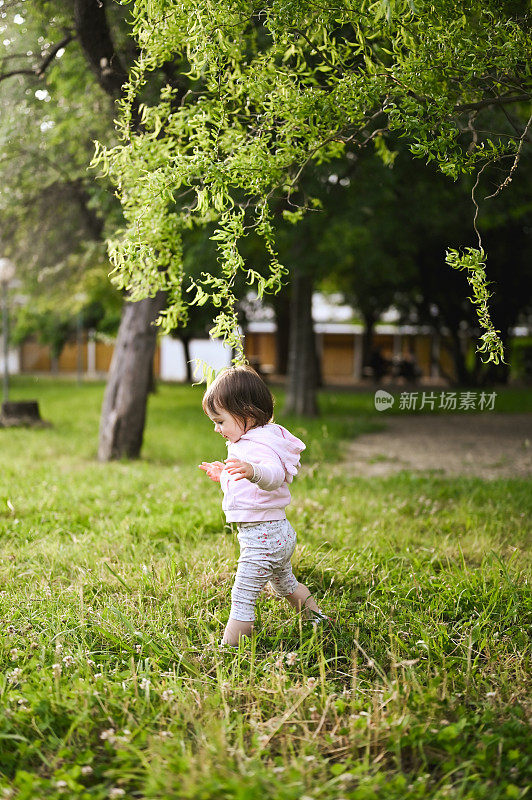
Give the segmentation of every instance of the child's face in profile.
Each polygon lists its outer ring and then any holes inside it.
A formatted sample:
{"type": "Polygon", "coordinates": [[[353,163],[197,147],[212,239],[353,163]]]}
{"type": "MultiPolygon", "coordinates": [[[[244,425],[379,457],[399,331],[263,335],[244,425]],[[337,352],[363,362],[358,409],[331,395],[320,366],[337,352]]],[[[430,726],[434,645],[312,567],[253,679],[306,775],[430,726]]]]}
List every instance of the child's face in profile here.
{"type": "Polygon", "coordinates": [[[215,413],[208,413],[209,417],[214,424],[214,430],[228,440],[229,442],[234,443],[238,441],[244,433],[246,429],[242,422],[234,417],[227,411],[223,409],[217,408],[215,413]]]}

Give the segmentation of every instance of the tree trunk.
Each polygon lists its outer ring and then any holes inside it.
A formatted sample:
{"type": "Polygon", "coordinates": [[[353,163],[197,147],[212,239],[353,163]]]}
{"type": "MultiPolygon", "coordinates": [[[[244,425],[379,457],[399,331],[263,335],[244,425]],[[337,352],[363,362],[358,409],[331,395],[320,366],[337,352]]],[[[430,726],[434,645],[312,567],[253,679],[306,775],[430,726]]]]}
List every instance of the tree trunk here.
{"type": "Polygon", "coordinates": [[[312,316],[312,301],[313,283],[310,276],[298,270],[294,270],[292,284],[291,320],[290,331],[290,342],[288,364],[288,378],[285,413],[292,413],[312,417],[318,414],[316,393],[317,393],[316,347],[312,316]]]}
{"type": "Polygon", "coordinates": [[[155,347],[151,356],[148,374],[149,375],[148,384],[148,394],[157,394],[157,382],[155,374],[154,362],[155,358],[155,347]]]}
{"type": "MultiPolygon", "coordinates": [[[[377,317],[373,312],[362,312],[364,320],[364,328],[362,340],[362,368],[371,366],[372,360],[374,329],[377,317]]],[[[362,373],[361,378],[364,373],[362,373]]]]}
{"type": "Polygon", "coordinates": [[[186,372],[186,381],[188,384],[192,384],[192,370],[190,350],[190,337],[182,337],[181,340],[183,345],[184,351],[185,364],[186,372]]]}
{"type": "Polygon", "coordinates": [[[451,328],[450,333],[451,343],[450,350],[453,360],[456,377],[456,384],[463,386],[475,386],[475,381],[474,377],[467,368],[466,359],[463,350],[463,341],[456,329],[451,328]]]}
{"type": "Polygon", "coordinates": [[[276,326],[275,341],[275,373],[278,375],[286,375],[288,370],[288,361],[290,334],[290,291],[289,287],[285,287],[273,298],[272,302],[274,310],[276,326]]]}
{"type": "Polygon", "coordinates": [[[128,75],[116,51],[110,32],[103,0],[74,0],[73,16],[77,37],[87,61],[100,85],[109,96],[115,99],[121,96],[123,84],[127,81],[128,75]]]}
{"type": "Polygon", "coordinates": [[[98,458],[103,461],[126,457],[135,458],[139,456],[143,438],[148,393],[150,385],[150,375],[156,343],[157,329],[154,323],[166,303],[166,293],[158,292],[156,296],[133,303],[128,302],[124,304],[120,326],[109,373],[102,409],[98,458]]]}

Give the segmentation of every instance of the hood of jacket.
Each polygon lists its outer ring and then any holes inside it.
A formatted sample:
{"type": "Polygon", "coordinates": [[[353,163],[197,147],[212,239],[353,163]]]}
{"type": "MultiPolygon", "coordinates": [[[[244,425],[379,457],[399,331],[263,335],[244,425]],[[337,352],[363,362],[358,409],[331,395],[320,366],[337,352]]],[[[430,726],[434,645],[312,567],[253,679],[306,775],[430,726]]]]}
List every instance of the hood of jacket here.
{"type": "Polygon", "coordinates": [[[304,443],[282,426],[276,423],[269,423],[263,426],[251,429],[244,434],[239,441],[255,441],[271,448],[281,460],[287,476],[287,480],[289,484],[297,473],[300,466],[300,453],[307,448],[304,443]]]}

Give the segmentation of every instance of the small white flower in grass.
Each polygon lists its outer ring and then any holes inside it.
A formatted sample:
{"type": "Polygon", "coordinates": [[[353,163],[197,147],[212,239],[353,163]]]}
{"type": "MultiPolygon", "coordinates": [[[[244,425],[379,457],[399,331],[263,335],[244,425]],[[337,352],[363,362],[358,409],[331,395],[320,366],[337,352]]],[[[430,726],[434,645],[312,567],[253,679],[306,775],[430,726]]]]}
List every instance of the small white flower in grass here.
{"type": "Polygon", "coordinates": [[[161,739],[172,738],[174,734],[170,731],[161,731],[159,734],[159,735],[161,739]]]}
{"type": "Polygon", "coordinates": [[[63,646],[62,644],[58,642],[55,646],[55,652],[58,653],[62,652],[63,648],[63,646]]]}
{"type": "Polygon", "coordinates": [[[495,697],[496,696],[496,692],[490,691],[492,692],[487,692],[486,695],[487,698],[495,697]]]}
{"type": "Polygon", "coordinates": [[[9,625],[7,628],[7,633],[11,635],[15,633],[16,631],[15,627],[13,625],[9,625]]]}
{"type": "Polygon", "coordinates": [[[13,684],[18,683],[22,675],[22,669],[18,668],[15,668],[12,672],[7,674],[7,678],[9,683],[13,684]]]}
{"type": "Polygon", "coordinates": [[[90,775],[94,772],[92,766],[88,765],[83,765],[81,768],[81,774],[85,776],[90,775]]]}
{"type": "Polygon", "coordinates": [[[312,755],[308,755],[304,757],[304,759],[305,761],[310,763],[316,760],[316,756],[312,755]]]}
{"type": "Polygon", "coordinates": [[[109,793],[109,797],[112,798],[117,798],[125,796],[125,792],[122,788],[116,787],[110,789],[109,793]]]}
{"type": "Polygon", "coordinates": [[[151,683],[151,682],[148,678],[143,677],[140,682],[140,686],[141,690],[148,690],[151,683]]]}
{"type": "Polygon", "coordinates": [[[285,767],[281,766],[276,766],[271,770],[276,774],[280,774],[284,772],[285,771],[285,767]]]}
{"type": "Polygon", "coordinates": [[[267,746],[270,740],[269,736],[265,734],[262,735],[258,737],[258,742],[260,747],[263,748],[267,746]]]}
{"type": "Polygon", "coordinates": [[[339,776],[339,781],[346,784],[354,780],[354,776],[350,773],[345,773],[339,776]]]}
{"type": "Polygon", "coordinates": [[[98,679],[103,677],[103,673],[99,672],[100,673],[95,673],[93,677],[95,678],[93,679],[98,679]]]}
{"type": "Polygon", "coordinates": [[[142,645],[140,644],[136,644],[135,647],[137,653],[140,654],[142,650],[142,645]]]}
{"type": "Polygon", "coordinates": [[[291,666],[295,664],[298,659],[298,657],[297,653],[293,652],[286,654],[286,661],[287,665],[291,666]]]}
{"type": "Polygon", "coordinates": [[[86,661],[87,665],[92,667],[96,666],[96,662],[93,660],[89,658],[86,661]]]}
{"type": "Polygon", "coordinates": [[[33,640],[30,644],[30,649],[33,650],[38,649],[39,645],[39,643],[34,641],[33,640]]]}
{"type": "Polygon", "coordinates": [[[64,780],[59,780],[55,782],[55,786],[58,791],[63,792],[68,786],[67,782],[64,780]]]}
{"type": "Polygon", "coordinates": [[[100,739],[104,741],[108,741],[112,746],[116,741],[116,734],[113,728],[108,729],[104,730],[100,733],[100,739]]]}
{"type": "Polygon", "coordinates": [[[224,681],[223,683],[222,681],[221,687],[222,691],[227,691],[231,689],[231,683],[228,681],[224,681]]]}
{"type": "Polygon", "coordinates": [[[275,660],[275,667],[279,669],[282,669],[284,665],[284,662],[282,657],[279,658],[275,660]]]}
{"type": "Polygon", "coordinates": [[[62,671],[62,667],[60,663],[55,663],[52,665],[52,669],[54,676],[54,677],[58,677],[61,675],[62,671]]]}
{"type": "Polygon", "coordinates": [[[10,657],[11,661],[16,661],[19,657],[19,650],[16,648],[12,648],[10,651],[10,657]]]}
{"type": "Polygon", "coordinates": [[[75,660],[71,655],[67,655],[62,659],[65,666],[69,667],[73,665],[75,662],[75,660]]]}
{"type": "Polygon", "coordinates": [[[367,665],[369,668],[373,668],[375,665],[375,663],[373,659],[368,659],[367,661],[367,665]]]}
{"type": "Polygon", "coordinates": [[[167,702],[167,701],[171,700],[175,692],[171,689],[167,689],[163,691],[161,696],[163,701],[167,702]]]}
{"type": "Polygon", "coordinates": [[[309,677],[307,681],[307,686],[309,690],[314,690],[318,684],[318,680],[317,679],[313,677],[309,677]]]}

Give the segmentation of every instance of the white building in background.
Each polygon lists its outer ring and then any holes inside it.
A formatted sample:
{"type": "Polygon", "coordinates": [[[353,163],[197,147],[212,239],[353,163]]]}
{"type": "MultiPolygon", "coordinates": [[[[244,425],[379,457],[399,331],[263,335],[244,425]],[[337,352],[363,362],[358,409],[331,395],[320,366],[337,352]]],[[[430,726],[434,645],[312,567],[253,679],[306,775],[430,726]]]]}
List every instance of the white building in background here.
{"type": "MultiPolygon", "coordinates": [[[[20,371],[20,354],[19,349],[10,349],[8,352],[8,368],[9,374],[18,374],[20,371]]],[[[3,374],[5,366],[4,365],[4,360],[3,353],[0,353],[0,374],[3,374]]]]}
{"type": "MultiPolygon", "coordinates": [[[[186,377],[186,369],[184,347],[180,341],[167,336],[159,339],[160,353],[160,379],[167,381],[184,381],[186,377]]],[[[222,341],[207,339],[193,339],[190,344],[190,355],[193,371],[196,359],[205,362],[216,371],[231,364],[231,350],[223,345],[222,341]]],[[[342,302],[341,294],[328,296],[316,292],[313,297],[313,317],[316,323],[337,322],[344,322],[353,318],[353,309],[342,302]]],[[[273,309],[263,306],[250,294],[247,311],[250,319],[249,332],[264,331],[273,332],[275,328],[273,309]]],[[[197,377],[202,376],[200,371],[197,377]]]]}
{"type": "MultiPolygon", "coordinates": [[[[159,377],[165,381],[186,381],[186,367],[184,347],[181,341],[166,336],[161,338],[159,342],[160,352],[160,366],[159,377]]],[[[207,339],[196,339],[191,341],[189,347],[193,373],[199,379],[201,375],[201,369],[195,374],[195,360],[202,361],[206,363],[217,371],[231,364],[231,350],[223,345],[222,341],[207,339]]]]}

